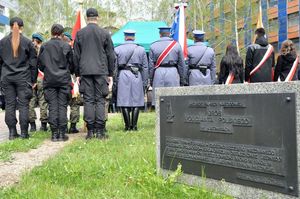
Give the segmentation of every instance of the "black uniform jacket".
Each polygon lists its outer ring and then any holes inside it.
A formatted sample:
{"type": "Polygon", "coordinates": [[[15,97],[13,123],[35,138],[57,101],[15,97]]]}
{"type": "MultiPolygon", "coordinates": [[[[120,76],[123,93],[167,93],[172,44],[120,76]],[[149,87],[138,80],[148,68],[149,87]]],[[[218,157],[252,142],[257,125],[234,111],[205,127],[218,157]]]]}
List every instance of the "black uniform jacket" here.
{"type": "Polygon", "coordinates": [[[219,84],[225,84],[229,74],[231,68],[234,68],[233,72],[235,75],[233,82],[234,83],[243,83],[244,81],[244,74],[243,69],[244,71],[243,64],[244,66],[243,61],[241,57],[238,57],[236,58],[237,60],[234,66],[231,66],[231,63],[227,63],[225,57],[223,57],[220,64],[219,82],[219,84]]]}
{"type": "Polygon", "coordinates": [[[86,75],[104,75],[113,76],[115,56],[114,52],[113,45],[110,34],[105,30],[101,28],[96,24],[90,23],[86,27],[82,29],[77,33],[76,38],[74,44],[74,56],[75,72],[76,76],[81,75],[85,76],[86,75]]]}
{"type": "Polygon", "coordinates": [[[258,71],[250,77],[250,72],[260,63],[264,56],[267,51],[269,43],[268,42],[266,38],[262,37],[261,37],[256,40],[255,44],[250,45],[247,50],[246,58],[245,75],[245,79],[247,82],[250,78],[250,82],[268,82],[273,81],[272,76],[273,71],[272,67],[276,66],[275,65],[275,60],[274,51],[272,54],[258,71]]]}
{"type": "Polygon", "coordinates": [[[73,55],[72,50],[69,44],[65,42],[58,38],[52,38],[51,40],[45,43],[41,46],[40,53],[38,59],[38,64],[39,68],[44,74],[44,84],[43,82],[45,88],[50,87],[57,87],[70,86],[71,82],[71,78],[70,74],[73,73],[74,68],[73,61],[73,55]]]}
{"type": "MultiPolygon", "coordinates": [[[[296,56],[289,53],[285,55],[280,55],[278,56],[277,63],[275,69],[274,81],[277,81],[278,79],[279,76],[282,82],[283,81],[284,81],[288,75],[291,70],[292,67],[296,59],[296,56]]],[[[292,80],[298,80],[298,67],[294,76],[292,80]]],[[[299,66],[299,64],[297,65],[299,66]]]]}
{"type": "Polygon", "coordinates": [[[38,71],[37,68],[37,58],[36,51],[31,41],[25,37],[21,34],[20,38],[20,42],[18,54],[18,58],[14,58],[13,56],[12,43],[11,45],[12,34],[10,34],[3,38],[0,42],[0,71],[1,81],[6,82],[24,81],[30,83],[36,83],[38,71]]]}

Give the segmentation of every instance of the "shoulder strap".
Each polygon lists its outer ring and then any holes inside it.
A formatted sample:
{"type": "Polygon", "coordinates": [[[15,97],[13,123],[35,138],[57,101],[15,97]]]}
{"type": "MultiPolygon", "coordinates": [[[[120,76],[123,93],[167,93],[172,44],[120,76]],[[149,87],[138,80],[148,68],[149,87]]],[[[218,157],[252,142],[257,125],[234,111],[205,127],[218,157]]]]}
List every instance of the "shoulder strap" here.
{"type": "Polygon", "coordinates": [[[272,54],[274,50],[272,45],[269,44],[267,51],[262,59],[258,65],[250,72],[250,76],[251,76],[257,72],[263,65],[272,54]]]}
{"type": "Polygon", "coordinates": [[[205,54],[207,49],[209,48],[207,47],[206,46],[205,50],[201,56],[199,60],[196,65],[197,67],[199,65],[203,58],[205,54]]]}
{"type": "Polygon", "coordinates": [[[129,58],[126,63],[126,65],[128,65],[130,60],[131,60],[138,46],[137,44],[133,50],[133,52],[132,52],[130,57],[129,58]]]}
{"type": "Polygon", "coordinates": [[[163,51],[158,58],[156,62],[155,69],[159,67],[163,61],[169,54],[175,46],[177,43],[177,42],[173,40],[163,51]]]}
{"type": "Polygon", "coordinates": [[[285,82],[292,81],[293,78],[297,70],[299,62],[299,56],[297,56],[295,61],[294,62],[292,67],[288,75],[285,80],[285,82]]]}

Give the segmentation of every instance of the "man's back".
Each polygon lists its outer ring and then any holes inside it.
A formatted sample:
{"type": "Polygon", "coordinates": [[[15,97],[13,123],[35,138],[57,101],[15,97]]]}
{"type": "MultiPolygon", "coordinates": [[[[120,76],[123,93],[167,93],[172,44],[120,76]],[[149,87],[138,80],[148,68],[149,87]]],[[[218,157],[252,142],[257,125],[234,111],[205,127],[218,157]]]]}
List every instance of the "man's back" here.
{"type": "Polygon", "coordinates": [[[75,65],[79,70],[80,75],[107,75],[112,76],[114,68],[114,54],[112,41],[110,36],[108,32],[101,28],[97,24],[91,23],[77,33],[74,45],[75,65]]]}
{"type": "Polygon", "coordinates": [[[245,75],[245,81],[251,80],[249,81],[252,82],[268,82],[272,81],[272,67],[274,67],[275,63],[275,59],[274,52],[272,52],[272,53],[260,68],[259,70],[252,75],[250,75],[251,71],[257,66],[258,66],[263,58],[266,54],[268,50],[269,46],[267,39],[263,37],[261,37],[257,39],[255,44],[250,45],[247,50],[246,60],[245,75]]]}

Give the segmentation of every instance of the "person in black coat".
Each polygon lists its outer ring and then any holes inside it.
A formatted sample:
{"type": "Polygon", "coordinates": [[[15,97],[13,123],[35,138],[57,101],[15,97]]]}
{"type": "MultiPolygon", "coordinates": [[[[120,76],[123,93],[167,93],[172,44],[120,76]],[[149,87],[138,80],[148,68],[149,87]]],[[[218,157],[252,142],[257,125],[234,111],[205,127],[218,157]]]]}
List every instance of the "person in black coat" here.
{"type": "Polygon", "coordinates": [[[256,37],[255,44],[251,44],[247,49],[246,59],[245,64],[245,81],[252,82],[250,83],[261,82],[269,82],[273,81],[273,68],[275,65],[275,57],[273,48],[268,42],[265,31],[263,28],[259,28],[255,31],[256,37]],[[268,49],[270,50],[270,54],[268,55],[266,60],[259,69],[255,72],[253,71],[259,64],[268,51],[268,49]]]}
{"type": "Polygon", "coordinates": [[[98,14],[97,10],[93,8],[89,8],[86,13],[87,17],[88,25],[84,28],[77,32],[74,44],[74,56],[75,72],[79,74],[81,79],[80,82],[80,92],[83,93],[84,103],[84,119],[87,125],[88,132],[86,138],[87,139],[93,138],[95,133],[97,139],[102,139],[107,138],[105,131],[105,99],[109,92],[109,86],[111,89],[113,78],[115,57],[112,40],[110,34],[105,30],[101,28],[97,25],[98,18],[98,14]]]}
{"type": "Polygon", "coordinates": [[[231,81],[229,82],[228,83],[228,84],[235,83],[243,83],[244,81],[244,74],[243,69],[244,71],[243,64],[243,60],[239,55],[237,51],[237,47],[232,45],[228,45],[226,49],[226,53],[224,57],[222,59],[220,64],[219,83],[220,84],[225,84],[228,79],[228,78],[232,77],[231,81]]]}
{"type": "Polygon", "coordinates": [[[43,84],[45,96],[45,98],[49,105],[49,117],[48,121],[52,132],[52,141],[64,141],[68,140],[68,136],[66,136],[68,119],[67,118],[67,108],[71,93],[71,72],[72,74],[74,69],[73,62],[73,54],[70,45],[62,40],[62,35],[64,29],[62,25],[58,24],[54,24],[51,29],[52,38],[47,42],[42,45],[38,59],[39,61],[39,68],[44,74],[44,80],[43,84]]]}
{"type": "Polygon", "coordinates": [[[6,104],[5,121],[9,129],[9,139],[11,140],[19,137],[16,128],[17,121],[16,116],[16,110],[18,105],[19,113],[19,119],[21,131],[21,138],[25,139],[29,137],[28,131],[29,119],[29,102],[32,96],[32,89],[36,86],[37,76],[37,58],[36,51],[30,39],[26,38],[21,34],[24,24],[22,18],[15,17],[10,20],[11,33],[0,41],[0,66],[1,86],[4,90],[6,104]]]}
{"type": "Polygon", "coordinates": [[[281,51],[280,49],[280,54],[277,59],[277,63],[275,68],[274,81],[278,81],[279,77],[280,79],[280,81],[285,81],[290,73],[291,71],[290,79],[289,77],[288,81],[293,81],[298,80],[299,58],[298,61],[298,62],[295,68],[292,68],[296,60],[297,56],[296,50],[294,44],[291,40],[287,40],[282,43],[281,51]]]}

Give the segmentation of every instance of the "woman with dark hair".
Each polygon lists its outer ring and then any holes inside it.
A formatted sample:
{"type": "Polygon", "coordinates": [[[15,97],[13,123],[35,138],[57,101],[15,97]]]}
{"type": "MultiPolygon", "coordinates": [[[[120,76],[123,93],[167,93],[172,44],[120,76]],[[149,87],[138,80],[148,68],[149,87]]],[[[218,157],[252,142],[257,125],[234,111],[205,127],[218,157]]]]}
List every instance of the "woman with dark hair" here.
{"type": "Polygon", "coordinates": [[[277,63],[275,68],[274,81],[293,81],[298,80],[298,71],[299,61],[299,57],[296,52],[295,46],[291,40],[287,40],[282,43],[281,51],[280,49],[280,55],[278,56],[277,63]]]}
{"type": "Polygon", "coordinates": [[[11,140],[19,137],[16,127],[17,122],[16,115],[16,109],[18,104],[19,114],[19,119],[21,131],[21,138],[25,139],[29,137],[28,131],[29,113],[29,102],[32,96],[32,89],[36,86],[37,74],[37,61],[36,52],[31,41],[22,35],[22,30],[24,25],[22,19],[15,17],[10,20],[11,33],[0,41],[0,66],[1,86],[4,90],[6,104],[5,121],[9,129],[9,139],[11,140]]]}
{"type": "Polygon", "coordinates": [[[219,84],[226,84],[239,83],[243,83],[244,81],[243,64],[243,60],[239,55],[237,51],[237,47],[232,45],[228,45],[226,49],[226,53],[224,57],[222,59],[220,65],[219,84]]]}
{"type": "Polygon", "coordinates": [[[68,140],[68,136],[66,135],[67,129],[67,107],[69,100],[71,96],[71,74],[74,68],[73,63],[73,55],[72,50],[70,45],[62,40],[64,27],[59,24],[54,24],[51,29],[51,33],[52,37],[48,42],[44,43],[41,47],[39,55],[39,68],[44,74],[44,80],[43,84],[45,96],[45,100],[49,103],[49,116],[48,120],[52,132],[52,136],[51,140],[54,142],[59,141],[64,141],[68,140]]]}

